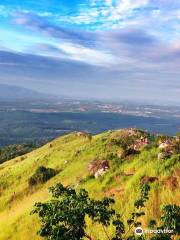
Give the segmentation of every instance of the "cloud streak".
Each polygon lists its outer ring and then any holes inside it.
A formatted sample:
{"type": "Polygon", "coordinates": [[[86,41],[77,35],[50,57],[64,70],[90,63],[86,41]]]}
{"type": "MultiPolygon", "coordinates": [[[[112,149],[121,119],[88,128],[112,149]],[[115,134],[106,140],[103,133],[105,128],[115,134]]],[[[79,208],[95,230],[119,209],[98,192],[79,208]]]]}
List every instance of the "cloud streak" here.
{"type": "Polygon", "coordinates": [[[93,35],[89,32],[85,32],[78,30],[68,29],[52,24],[49,22],[44,18],[33,13],[18,12],[14,12],[13,14],[14,18],[14,21],[16,24],[24,26],[34,31],[40,32],[45,35],[48,36],[65,40],[69,40],[75,42],[81,42],[82,44],[88,42],[89,38],[93,35]]]}
{"type": "MultiPolygon", "coordinates": [[[[15,43],[2,36],[0,49],[4,49],[0,54],[0,71],[2,72],[0,81],[5,81],[8,79],[20,85],[26,84],[33,88],[37,87],[42,87],[46,91],[50,91],[48,86],[51,85],[51,90],[57,92],[58,86],[64,94],[69,92],[77,96],[95,96],[113,98],[123,98],[128,97],[136,99],[141,94],[142,99],[150,98],[150,92],[157,99],[164,98],[167,102],[168,91],[174,94],[174,101],[179,102],[177,93],[180,86],[179,79],[180,53],[180,33],[178,27],[180,13],[179,2],[171,0],[170,1],[156,0],[106,0],[93,0],[86,2],[77,1],[69,6],[66,0],[56,7],[48,6],[46,9],[43,4],[37,4],[39,8],[34,8],[25,3],[21,9],[13,5],[13,10],[10,15],[10,7],[8,4],[8,10],[2,18],[10,36],[14,35],[15,43]],[[27,80],[23,84],[23,79],[27,80]]],[[[7,10],[5,6],[1,6],[0,11],[5,8],[7,10]]]]}

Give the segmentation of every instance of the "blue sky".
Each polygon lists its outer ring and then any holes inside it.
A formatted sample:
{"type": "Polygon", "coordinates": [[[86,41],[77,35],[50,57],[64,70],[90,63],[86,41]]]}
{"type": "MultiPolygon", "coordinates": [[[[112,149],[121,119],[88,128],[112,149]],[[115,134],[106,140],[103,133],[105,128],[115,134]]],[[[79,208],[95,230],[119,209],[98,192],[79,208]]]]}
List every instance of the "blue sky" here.
{"type": "Polygon", "coordinates": [[[175,103],[180,105],[180,5],[180,0],[70,0],[33,0],[23,1],[1,0],[0,9],[0,83],[4,83],[22,86],[33,89],[54,94],[85,98],[88,97],[119,100],[124,99],[170,104],[175,103]]]}

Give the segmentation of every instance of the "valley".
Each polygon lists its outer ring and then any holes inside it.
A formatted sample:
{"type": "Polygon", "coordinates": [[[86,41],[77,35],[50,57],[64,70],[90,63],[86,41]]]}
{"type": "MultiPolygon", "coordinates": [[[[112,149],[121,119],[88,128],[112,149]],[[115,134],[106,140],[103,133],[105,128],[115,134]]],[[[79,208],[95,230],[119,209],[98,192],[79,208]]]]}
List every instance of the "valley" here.
{"type": "Polygon", "coordinates": [[[179,107],[146,106],[134,104],[117,104],[108,102],[84,101],[69,99],[60,100],[48,99],[49,100],[30,101],[0,102],[0,146],[6,146],[12,144],[21,144],[34,142],[42,144],[54,138],[72,131],[85,131],[94,134],[100,133],[107,130],[122,128],[134,127],[147,130],[153,133],[162,133],[171,135],[175,135],[179,131],[180,113],[179,107]]]}

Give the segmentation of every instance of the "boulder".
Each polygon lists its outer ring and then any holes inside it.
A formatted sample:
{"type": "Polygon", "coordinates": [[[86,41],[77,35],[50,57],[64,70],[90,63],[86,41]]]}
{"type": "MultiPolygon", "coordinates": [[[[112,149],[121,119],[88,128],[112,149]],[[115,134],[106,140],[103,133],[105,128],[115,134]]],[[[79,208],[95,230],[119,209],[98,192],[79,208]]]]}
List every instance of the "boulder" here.
{"type": "Polygon", "coordinates": [[[103,175],[104,173],[108,171],[109,167],[109,162],[106,160],[95,160],[93,161],[88,165],[88,169],[92,175],[94,175],[95,178],[99,178],[98,177],[103,175]]]}

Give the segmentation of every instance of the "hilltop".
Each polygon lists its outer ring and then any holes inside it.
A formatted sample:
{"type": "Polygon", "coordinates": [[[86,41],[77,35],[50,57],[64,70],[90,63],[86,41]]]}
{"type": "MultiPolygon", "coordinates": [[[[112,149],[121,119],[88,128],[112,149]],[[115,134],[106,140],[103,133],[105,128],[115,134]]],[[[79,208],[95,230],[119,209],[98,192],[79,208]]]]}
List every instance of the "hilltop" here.
{"type": "MultiPolygon", "coordinates": [[[[39,228],[38,217],[29,214],[33,207],[34,203],[48,200],[50,196],[48,192],[48,188],[56,183],[60,182],[66,185],[70,185],[75,188],[84,188],[88,190],[90,195],[98,199],[104,196],[113,196],[116,200],[116,207],[122,212],[125,219],[133,208],[134,199],[138,196],[139,183],[146,182],[151,184],[150,198],[147,204],[147,213],[144,219],[144,225],[146,226],[149,220],[153,218],[158,219],[160,215],[160,206],[167,204],[178,204],[178,190],[180,174],[180,141],[179,137],[155,136],[151,135],[147,132],[135,129],[122,129],[114,131],[109,131],[98,135],[92,136],[83,132],[75,132],[58,138],[42,147],[22,156],[15,158],[0,165],[0,240],[20,240],[41,239],[35,234],[39,228]],[[47,174],[42,177],[43,171],[47,174]]],[[[104,239],[93,229],[95,235],[102,239],[104,239]]]]}

